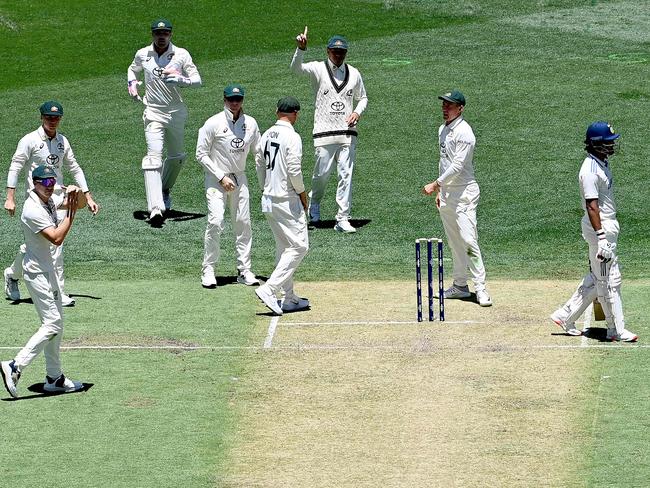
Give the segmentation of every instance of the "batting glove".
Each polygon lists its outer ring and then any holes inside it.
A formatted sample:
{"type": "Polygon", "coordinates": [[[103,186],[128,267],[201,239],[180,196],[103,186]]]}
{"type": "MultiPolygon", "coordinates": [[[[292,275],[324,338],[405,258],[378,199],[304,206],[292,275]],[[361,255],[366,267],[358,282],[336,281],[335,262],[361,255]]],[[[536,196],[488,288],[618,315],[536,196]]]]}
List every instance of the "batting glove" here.
{"type": "Polygon", "coordinates": [[[605,237],[605,233],[602,229],[596,232],[599,238],[598,243],[597,259],[602,262],[605,263],[609,262],[612,258],[614,254],[616,247],[616,243],[610,243],[605,237]]]}
{"type": "Polygon", "coordinates": [[[175,85],[182,87],[187,87],[191,85],[191,79],[176,74],[172,74],[167,76],[163,80],[166,84],[175,85]]]}
{"type": "Polygon", "coordinates": [[[130,96],[132,97],[133,101],[142,101],[142,99],[139,94],[137,88],[137,87],[142,83],[136,80],[133,80],[128,82],[128,91],[130,96]]]}

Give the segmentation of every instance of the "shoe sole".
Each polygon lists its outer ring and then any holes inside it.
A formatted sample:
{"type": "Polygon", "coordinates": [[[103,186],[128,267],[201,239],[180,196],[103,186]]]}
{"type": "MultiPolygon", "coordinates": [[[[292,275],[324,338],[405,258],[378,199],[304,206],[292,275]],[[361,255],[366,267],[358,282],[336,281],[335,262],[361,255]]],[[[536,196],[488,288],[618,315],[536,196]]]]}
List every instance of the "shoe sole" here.
{"type": "Polygon", "coordinates": [[[334,226],[334,230],[341,233],[348,234],[356,233],[357,232],[356,229],[352,230],[346,230],[342,229],[337,226],[334,226]]]}
{"type": "MultiPolygon", "coordinates": [[[[4,278],[5,282],[5,292],[7,299],[15,302],[16,301],[20,300],[20,293],[17,289],[17,293],[14,297],[11,292],[11,290],[10,292],[11,287],[9,283],[11,279],[7,277],[6,273],[3,273],[4,278]]],[[[16,289],[17,287],[18,280],[11,280],[16,282],[16,289]]]]}
{"type": "Polygon", "coordinates": [[[467,298],[471,297],[471,293],[465,293],[467,294],[462,294],[449,295],[451,296],[445,295],[444,298],[447,299],[460,299],[467,298]]]}
{"type": "Polygon", "coordinates": [[[242,285],[249,286],[253,286],[258,285],[260,284],[259,280],[257,280],[253,282],[248,282],[242,279],[237,278],[237,283],[242,285]]]}
{"type": "Polygon", "coordinates": [[[83,390],[84,387],[82,383],[79,387],[70,388],[70,389],[66,388],[62,388],[56,387],[50,389],[46,386],[43,387],[43,390],[48,393],[68,393],[77,392],[83,390]]]}
{"type": "MultiPolygon", "coordinates": [[[[0,369],[0,374],[2,375],[3,383],[5,387],[5,388],[12,398],[18,398],[17,389],[14,384],[14,391],[12,392],[7,382],[7,379],[4,366],[3,365],[0,369]]],[[[11,375],[11,372],[9,372],[9,375],[11,375]]]]}
{"type": "Polygon", "coordinates": [[[486,302],[482,303],[479,302],[479,305],[482,307],[491,307],[493,305],[492,302],[484,303],[486,302]]]}

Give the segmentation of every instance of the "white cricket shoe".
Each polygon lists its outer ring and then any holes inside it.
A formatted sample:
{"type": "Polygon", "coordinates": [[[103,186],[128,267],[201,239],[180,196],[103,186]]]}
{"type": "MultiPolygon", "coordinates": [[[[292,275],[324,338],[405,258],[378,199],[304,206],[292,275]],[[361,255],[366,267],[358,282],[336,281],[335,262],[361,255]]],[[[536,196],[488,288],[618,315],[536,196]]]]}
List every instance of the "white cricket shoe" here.
{"type": "Polygon", "coordinates": [[[486,290],[481,290],[476,292],[477,301],[481,307],[488,307],[492,306],[492,302],[491,298],[486,290]]]}
{"type": "Polygon", "coordinates": [[[293,312],[303,310],[305,310],[310,307],[309,299],[303,298],[294,295],[290,297],[285,297],[282,303],[282,308],[283,312],[293,312]]]}
{"type": "Polygon", "coordinates": [[[80,391],[83,387],[82,382],[74,381],[68,378],[61,374],[58,378],[54,379],[47,376],[44,385],[43,389],[47,392],[56,393],[60,393],[80,391]]]}
{"type": "Polygon", "coordinates": [[[467,285],[463,286],[460,286],[453,284],[448,289],[444,291],[444,299],[454,299],[467,298],[471,296],[471,294],[467,285]]]}
{"type": "Polygon", "coordinates": [[[21,374],[16,365],[14,360],[10,361],[4,361],[0,362],[0,370],[3,380],[6,389],[10,395],[14,398],[18,397],[17,387],[17,383],[19,379],[21,374]]]}
{"type": "Polygon", "coordinates": [[[620,335],[617,333],[616,329],[612,329],[608,328],[607,333],[606,339],[610,341],[633,342],[638,341],[638,336],[631,332],[626,329],[623,330],[620,335]]]}
{"type": "Polygon", "coordinates": [[[211,266],[203,266],[201,274],[201,283],[204,288],[215,288],[217,284],[216,277],[215,278],[214,268],[211,266]]]}
{"type": "Polygon", "coordinates": [[[263,285],[254,290],[259,299],[272,311],[277,315],[283,315],[283,310],[279,305],[275,296],[266,285],[263,285]]]}
{"type": "Polygon", "coordinates": [[[170,194],[170,190],[163,190],[163,200],[165,208],[165,212],[171,210],[172,206],[172,199],[170,194]]]}
{"type": "Polygon", "coordinates": [[[256,277],[254,273],[249,270],[244,270],[242,271],[238,271],[237,283],[249,286],[259,285],[260,283],[256,277]]]}
{"type": "Polygon", "coordinates": [[[315,203],[311,203],[309,207],[309,214],[310,222],[312,223],[316,223],[320,222],[320,204],[315,203]]]}
{"type": "Polygon", "coordinates": [[[76,303],[74,299],[67,295],[62,293],[61,296],[62,306],[65,307],[74,307],[76,303]]]}
{"type": "Polygon", "coordinates": [[[334,227],[334,230],[344,233],[354,233],[356,232],[356,228],[355,228],[350,224],[348,220],[341,220],[343,221],[338,221],[334,227]]]}
{"type": "Polygon", "coordinates": [[[14,301],[20,300],[20,291],[18,285],[18,280],[10,277],[10,268],[6,268],[4,271],[5,289],[5,293],[8,299],[14,301]]]}
{"type": "Polygon", "coordinates": [[[163,213],[160,208],[154,208],[151,212],[149,217],[148,222],[152,227],[160,227],[162,226],[164,222],[164,218],[163,213]]]}
{"type": "Polygon", "coordinates": [[[565,331],[568,334],[572,336],[580,336],[584,333],[576,328],[574,323],[568,324],[562,317],[562,309],[557,309],[554,313],[550,315],[550,319],[559,327],[565,331]]]}

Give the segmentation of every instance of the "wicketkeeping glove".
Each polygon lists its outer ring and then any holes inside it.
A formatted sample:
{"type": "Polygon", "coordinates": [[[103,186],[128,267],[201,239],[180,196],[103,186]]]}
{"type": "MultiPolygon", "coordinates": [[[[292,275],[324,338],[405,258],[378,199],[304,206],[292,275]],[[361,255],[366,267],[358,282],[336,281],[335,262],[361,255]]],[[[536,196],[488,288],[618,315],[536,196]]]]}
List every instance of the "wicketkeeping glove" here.
{"type": "Polygon", "coordinates": [[[166,84],[175,85],[183,87],[187,87],[191,85],[191,79],[176,74],[172,74],[166,76],[163,80],[166,84]]]}
{"type": "Polygon", "coordinates": [[[602,262],[606,263],[610,261],[614,254],[616,247],[616,243],[610,243],[605,237],[605,232],[601,230],[597,232],[599,239],[598,244],[597,259],[602,262]]]}

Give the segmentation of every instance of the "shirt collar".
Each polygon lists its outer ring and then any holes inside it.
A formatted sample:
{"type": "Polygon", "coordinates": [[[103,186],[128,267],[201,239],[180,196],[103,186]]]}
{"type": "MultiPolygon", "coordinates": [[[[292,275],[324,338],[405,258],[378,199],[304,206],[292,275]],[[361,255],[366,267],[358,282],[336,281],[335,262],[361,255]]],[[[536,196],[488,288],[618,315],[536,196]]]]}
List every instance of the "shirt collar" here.
{"type": "Polygon", "coordinates": [[[292,128],[293,130],[293,125],[289,122],[281,120],[277,120],[275,124],[276,125],[286,126],[292,128]]]}
{"type": "Polygon", "coordinates": [[[150,46],[150,52],[154,55],[159,57],[157,58],[161,58],[170,53],[175,53],[175,47],[171,41],[169,44],[167,50],[160,55],[159,56],[157,52],[155,49],[153,42],[150,46]]]}
{"type": "Polygon", "coordinates": [[[329,58],[327,58],[327,64],[329,68],[332,73],[337,73],[335,72],[340,71],[343,73],[345,72],[345,63],[344,63],[339,67],[335,66],[329,58]]]}
{"type": "MultiPolygon", "coordinates": [[[[45,133],[43,126],[41,124],[38,129],[37,131],[40,137],[43,141],[48,140],[50,140],[49,136],[45,133]]],[[[58,139],[59,135],[58,131],[57,131],[52,139],[58,139]]]]}
{"type": "Polygon", "coordinates": [[[594,155],[590,153],[588,153],[589,157],[591,158],[598,163],[601,167],[606,168],[608,167],[608,162],[605,158],[605,160],[603,160],[600,159],[594,155]]]}
{"type": "Polygon", "coordinates": [[[243,107],[240,113],[239,118],[235,122],[233,114],[228,108],[225,104],[224,106],[224,113],[227,120],[231,122],[236,123],[240,121],[241,120],[243,120],[244,116],[243,107]]]}
{"type": "Polygon", "coordinates": [[[453,130],[459,124],[464,120],[462,115],[458,116],[458,117],[448,124],[446,126],[449,130],[453,130]]]}

